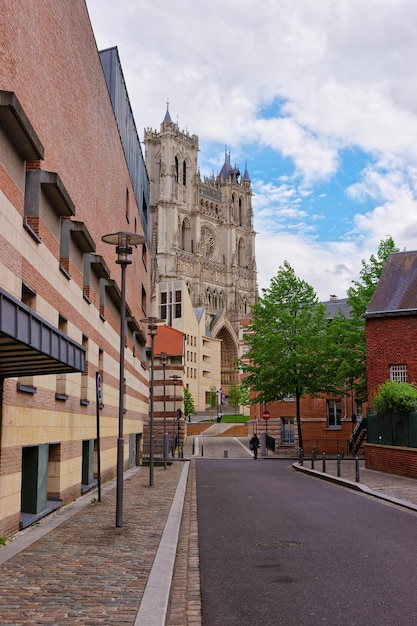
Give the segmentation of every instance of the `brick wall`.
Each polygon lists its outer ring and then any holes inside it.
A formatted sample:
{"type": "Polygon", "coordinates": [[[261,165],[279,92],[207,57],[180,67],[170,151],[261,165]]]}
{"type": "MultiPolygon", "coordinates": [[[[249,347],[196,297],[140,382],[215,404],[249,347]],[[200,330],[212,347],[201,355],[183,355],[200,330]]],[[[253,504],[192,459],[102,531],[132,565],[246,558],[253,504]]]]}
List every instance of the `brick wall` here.
{"type": "MultiPolygon", "coordinates": [[[[71,242],[68,269],[72,276],[71,280],[59,270],[60,244],[60,215],[53,210],[46,195],[41,203],[36,229],[42,237],[39,243],[23,227],[25,162],[12,142],[0,131],[0,205],[2,213],[0,240],[0,284],[20,299],[22,280],[36,293],[36,311],[56,327],[61,314],[68,320],[68,334],[81,343],[83,335],[88,338],[87,375],[69,374],[66,381],[68,399],[64,402],[55,400],[56,380],[50,377],[35,376],[36,394],[16,392],[16,380],[6,378],[3,391],[0,467],[0,525],[4,534],[17,530],[19,521],[22,447],[44,443],[61,444],[59,460],[50,459],[50,463],[61,463],[52,492],[67,501],[79,496],[81,475],[81,441],[95,437],[95,372],[99,365],[99,348],[104,354],[102,366],[104,405],[100,413],[102,423],[103,479],[112,478],[115,472],[116,454],[119,342],[120,319],[118,306],[107,297],[105,303],[105,321],[99,317],[99,281],[95,275],[88,291],[92,304],[87,304],[83,294],[82,257],[78,243],[71,242]],[[86,392],[89,405],[80,405],[80,397],[86,392]]],[[[103,243],[100,238],[105,234],[134,229],[137,217],[138,232],[142,231],[133,191],[85,1],[58,2],[54,0],[1,0],[1,37],[0,90],[13,91],[44,148],[44,160],[29,162],[28,167],[57,173],[75,208],[74,220],[84,223],[98,254],[104,258],[112,279],[120,286],[120,266],[116,264],[115,247],[103,243]],[[126,220],[126,191],[131,199],[131,223],[126,220]]],[[[129,434],[142,432],[142,419],[147,416],[148,377],[139,360],[132,357],[132,333],[128,331],[125,369],[126,389],[125,443],[129,434]]],[[[133,250],[132,263],[126,273],[126,301],[132,316],[139,320],[143,317],[141,283],[150,294],[147,268],[151,266],[140,248],[133,250]]]]}
{"type": "Polygon", "coordinates": [[[368,395],[370,399],[380,384],[384,383],[389,377],[389,365],[407,364],[409,382],[417,382],[417,316],[403,316],[366,319],[366,343],[367,361],[368,395]]]}
{"type": "Polygon", "coordinates": [[[408,477],[417,478],[417,449],[401,447],[367,444],[365,444],[365,466],[369,469],[400,475],[408,477]]]}

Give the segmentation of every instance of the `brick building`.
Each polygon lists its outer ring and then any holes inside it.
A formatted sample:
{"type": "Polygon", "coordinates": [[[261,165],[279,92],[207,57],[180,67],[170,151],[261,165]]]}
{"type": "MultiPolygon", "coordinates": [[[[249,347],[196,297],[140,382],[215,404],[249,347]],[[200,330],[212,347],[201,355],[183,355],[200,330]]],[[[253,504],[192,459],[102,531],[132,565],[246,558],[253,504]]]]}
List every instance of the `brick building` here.
{"type": "MultiPolygon", "coordinates": [[[[379,385],[389,380],[402,382],[417,383],[417,251],[393,253],[389,256],[365,316],[366,322],[366,339],[368,396],[371,406],[373,395],[377,392],[379,385]]],[[[369,420],[368,442],[365,446],[366,466],[373,469],[395,473],[408,476],[417,477],[417,451],[415,447],[417,414],[399,416],[371,417],[365,421],[363,428],[366,432],[369,420]]]]}
{"type": "MultiPolygon", "coordinates": [[[[127,231],[148,236],[149,201],[142,155],[134,124],[129,127],[132,154],[125,153],[84,0],[61,2],[54,0],[1,0],[0,129],[0,373],[1,395],[0,420],[0,535],[8,535],[52,509],[75,498],[93,485],[97,468],[96,371],[102,375],[102,396],[100,408],[102,480],[115,477],[118,422],[121,286],[115,248],[102,242],[103,234],[127,231]],[[137,180],[129,165],[132,156],[139,165],[137,180]]],[[[133,249],[132,262],[126,269],[126,336],[124,386],[124,468],[137,462],[145,422],[148,418],[148,375],[146,353],[147,329],[138,321],[150,314],[149,255],[146,243],[133,249]]],[[[120,66],[114,64],[127,115],[130,109],[120,66]]]]}
{"type": "Polygon", "coordinates": [[[408,382],[417,382],[417,251],[392,253],[388,258],[372,299],[365,314],[366,322],[366,339],[368,394],[370,401],[380,385],[389,379],[408,382]]]}

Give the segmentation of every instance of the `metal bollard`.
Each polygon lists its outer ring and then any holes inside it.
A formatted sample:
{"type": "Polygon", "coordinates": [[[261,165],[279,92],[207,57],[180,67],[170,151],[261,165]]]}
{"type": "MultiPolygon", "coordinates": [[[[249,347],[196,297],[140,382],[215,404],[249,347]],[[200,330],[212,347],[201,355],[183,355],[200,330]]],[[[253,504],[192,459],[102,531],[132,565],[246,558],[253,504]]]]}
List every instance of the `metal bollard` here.
{"type": "Polygon", "coordinates": [[[302,467],[303,466],[304,458],[304,452],[302,448],[300,448],[299,453],[299,463],[302,467]]]}
{"type": "Polygon", "coordinates": [[[196,454],[195,453],[195,441],[193,437],[192,450],[192,455],[196,454]]]}
{"type": "Polygon", "coordinates": [[[312,451],[311,458],[311,469],[314,469],[314,462],[315,460],[314,451],[312,451]]]}
{"type": "Polygon", "coordinates": [[[339,455],[337,455],[337,477],[341,477],[341,456],[339,455]]]}
{"type": "Polygon", "coordinates": [[[322,454],[322,469],[323,473],[326,473],[326,455],[324,451],[322,454]]]}
{"type": "Polygon", "coordinates": [[[356,482],[360,482],[359,469],[359,460],[357,456],[355,459],[355,478],[356,482]]]}
{"type": "Polygon", "coordinates": [[[204,454],[204,449],[202,444],[201,449],[201,455],[203,458],[204,454]]]}

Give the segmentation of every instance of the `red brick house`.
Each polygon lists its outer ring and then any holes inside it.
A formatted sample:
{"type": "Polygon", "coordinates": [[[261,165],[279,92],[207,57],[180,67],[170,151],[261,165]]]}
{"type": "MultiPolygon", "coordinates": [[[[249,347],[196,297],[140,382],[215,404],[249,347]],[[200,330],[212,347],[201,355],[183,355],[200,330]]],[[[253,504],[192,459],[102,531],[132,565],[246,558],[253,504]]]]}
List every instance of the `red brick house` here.
{"type": "MultiPolygon", "coordinates": [[[[371,406],[373,397],[379,385],[390,379],[400,382],[417,383],[417,251],[393,253],[389,256],[373,297],[365,314],[366,324],[366,339],[368,396],[371,406]]],[[[384,445],[381,437],[381,443],[376,443],[372,440],[365,445],[366,466],[372,468],[407,475],[417,476],[417,469],[412,469],[413,464],[417,467],[417,449],[405,446],[384,445]]],[[[372,412],[372,406],[368,409],[372,412]]]]}
{"type": "Polygon", "coordinates": [[[366,340],[367,362],[368,396],[371,402],[372,395],[377,391],[379,385],[389,379],[408,382],[417,382],[417,251],[393,253],[389,256],[373,297],[365,315],[366,321],[366,340]]]}

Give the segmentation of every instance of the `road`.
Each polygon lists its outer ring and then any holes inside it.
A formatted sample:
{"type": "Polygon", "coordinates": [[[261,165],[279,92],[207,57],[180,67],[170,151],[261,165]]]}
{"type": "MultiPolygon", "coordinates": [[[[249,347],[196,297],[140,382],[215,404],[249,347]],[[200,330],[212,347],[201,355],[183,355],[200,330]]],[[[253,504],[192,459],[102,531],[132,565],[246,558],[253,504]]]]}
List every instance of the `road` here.
{"type": "Polygon", "coordinates": [[[249,459],[201,459],[196,462],[203,626],[382,626],[395,624],[417,626],[417,595],[415,591],[417,576],[417,514],[378,501],[362,494],[291,470],[289,461],[249,459]]]}

